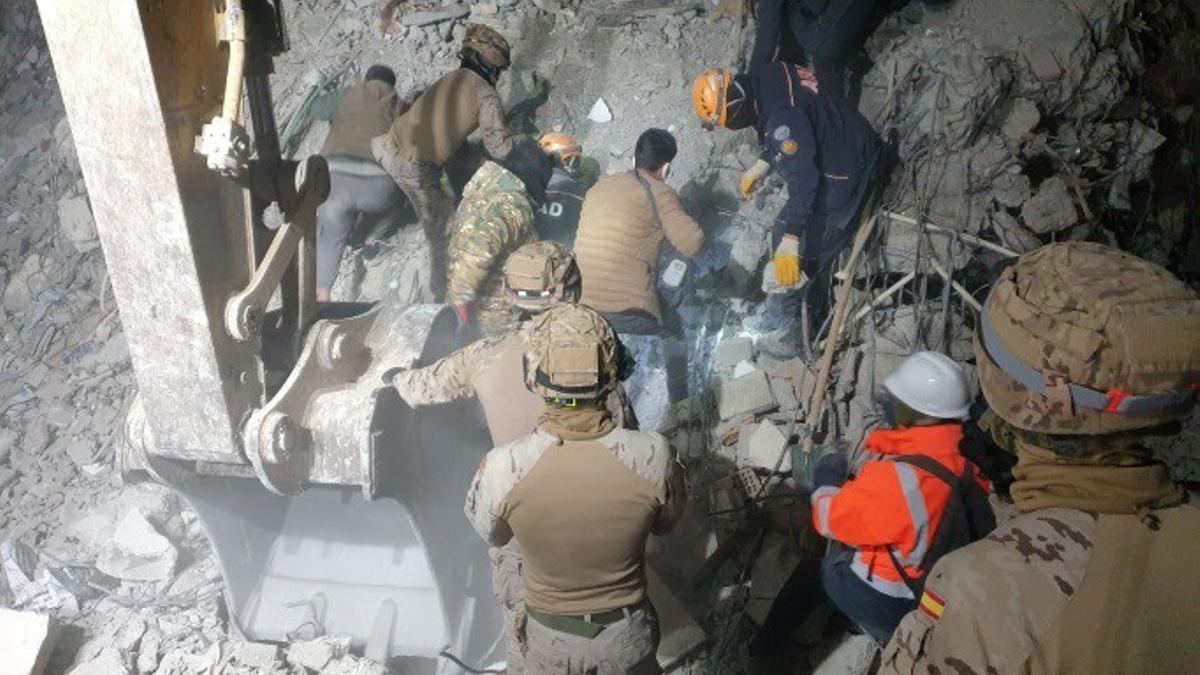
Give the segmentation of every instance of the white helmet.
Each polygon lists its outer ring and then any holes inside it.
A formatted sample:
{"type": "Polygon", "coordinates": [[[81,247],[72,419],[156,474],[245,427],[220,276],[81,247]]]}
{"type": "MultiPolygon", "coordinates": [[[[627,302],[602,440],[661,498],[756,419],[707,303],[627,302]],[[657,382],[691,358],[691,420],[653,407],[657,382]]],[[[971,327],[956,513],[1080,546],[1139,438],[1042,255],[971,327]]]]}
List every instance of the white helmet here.
{"type": "Polygon", "coordinates": [[[930,351],[921,351],[910,356],[892,373],[884,381],[884,387],[898,400],[919,413],[941,419],[967,419],[970,405],[968,381],[965,372],[957,363],[944,354],[930,351]]]}

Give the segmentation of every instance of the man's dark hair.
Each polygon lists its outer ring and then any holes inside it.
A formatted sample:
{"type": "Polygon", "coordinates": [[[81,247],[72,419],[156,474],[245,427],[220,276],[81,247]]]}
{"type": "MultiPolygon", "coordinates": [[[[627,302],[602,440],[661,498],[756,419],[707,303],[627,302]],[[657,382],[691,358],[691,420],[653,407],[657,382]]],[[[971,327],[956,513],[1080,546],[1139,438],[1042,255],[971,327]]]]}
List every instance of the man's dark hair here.
{"type": "Polygon", "coordinates": [[[642,133],[636,142],[635,151],[635,167],[650,172],[658,171],[665,164],[673,160],[677,152],[677,146],[675,138],[667,130],[652,128],[642,133]]]}
{"type": "Polygon", "coordinates": [[[364,81],[370,81],[375,80],[383,82],[394,88],[396,84],[396,77],[395,73],[391,68],[384,65],[376,64],[369,67],[365,74],[364,81]]]}

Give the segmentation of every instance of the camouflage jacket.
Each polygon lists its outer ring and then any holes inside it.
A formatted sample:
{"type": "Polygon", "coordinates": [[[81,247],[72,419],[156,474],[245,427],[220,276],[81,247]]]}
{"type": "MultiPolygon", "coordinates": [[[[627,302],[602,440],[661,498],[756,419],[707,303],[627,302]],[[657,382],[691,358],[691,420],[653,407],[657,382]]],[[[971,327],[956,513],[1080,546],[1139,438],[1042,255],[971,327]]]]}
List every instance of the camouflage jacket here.
{"type": "MultiPolygon", "coordinates": [[[[415,407],[441,404],[478,396],[494,445],[504,445],[528,434],[535,428],[545,404],[540,397],[526,388],[524,380],[523,357],[529,343],[528,324],[503,336],[480,339],[426,367],[397,373],[392,384],[408,405],[415,407]]],[[[625,428],[637,427],[624,387],[618,386],[609,398],[608,407],[618,426],[625,428]]]]}
{"type": "Polygon", "coordinates": [[[487,300],[508,302],[504,297],[502,266],[510,254],[524,244],[537,240],[533,206],[520,179],[494,162],[485,162],[464,188],[463,197],[450,227],[447,302],[451,304],[465,304],[474,307],[486,304],[487,300]]]}
{"type": "Polygon", "coordinates": [[[985,539],[943,557],[932,570],[917,609],[904,618],[884,651],[880,673],[979,675],[1006,675],[1012,673],[1170,673],[1195,671],[1195,650],[1200,641],[1200,623],[1182,617],[1195,615],[1194,603],[1200,596],[1200,540],[1200,510],[1187,504],[1137,515],[1098,514],[1069,508],[1046,508],[1026,513],[999,527],[985,539]]]}

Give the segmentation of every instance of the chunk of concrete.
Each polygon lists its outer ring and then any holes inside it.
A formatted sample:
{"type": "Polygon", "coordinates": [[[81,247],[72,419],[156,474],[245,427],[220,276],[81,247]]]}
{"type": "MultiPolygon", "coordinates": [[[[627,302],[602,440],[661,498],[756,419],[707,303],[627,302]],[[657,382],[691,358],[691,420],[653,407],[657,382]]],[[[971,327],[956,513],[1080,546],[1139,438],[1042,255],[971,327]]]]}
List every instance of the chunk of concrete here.
{"type": "Polygon", "coordinates": [[[155,529],[140,509],[131,509],[120,519],[114,532],[112,542],[97,561],[97,568],[109,576],[130,581],[159,581],[169,579],[174,573],[179,553],[172,543],[155,529]]]}
{"type": "Polygon", "coordinates": [[[286,653],[287,662],[292,666],[306,668],[320,672],[332,661],[346,655],[349,649],[351,640],[350,636],[324,636],[317,639],[294,643],[288,646],[286,653]]]}
{"type": "Polygon", "coordinates": [[[120,651],[112,647],[105,647],[94,657],[88,661],[74,667],[66,675],[130,675],[120,651]]]}
{"type": "Polygon", "coordinates": [[[1021,213],[1025,226],[1035,232],[1042,234],[1059,231],[1074,226],[1078,221],[1078,215],[1067,185],[1062,176],[1054,176],[1044,181],[1033,196],[1023,205],[1021,213]]]}
{"type": "Polygon", "coordinates": [[[744,429],[741,433],[746,442],[739,442],[738,465],[789,474],[791,470],[790,454],[783,452],[788,442],[781,429],[770,420],[764,420],[757,425],[744,429]],[[782,454],[783,459],[776,470],[776,465],[782,454]]]}
{"type": "Polygon", "coordinates": [[[81,252],[86,252],[98,246],[96,227],[93,217],[85,197],[81,196],[63,197],[58,204],[58,212],[60,229],[65,238],[69,241],[81,252]]]}
{"type": "Polygon", "coordinates": [[[592,121],[598,123],[606,123],[610,122],[614,119],[610,108],[603,98],[598,98],[595,102],[588,114],[587,118],[592,121]]]}
{"type": "Polygon", "coordinates": [[[1013,101],[1011,108],[1001,127],[1002,133],[1011,140],[1016,141],[1022,140],[1028,136],[1040,121],[1040,113],[1035,103],[1027,99],[1019,98],[1013,101]]]}
{"type": "Polygon", "coordinates": [[[281,655],[279,646],[273,644],[250,642],[242,642],[233,646],[231,659],[240,665],[253,668],[271,670],[280,664],[281,655]]]}
{"type": "Polygon", "coordinates": [[[713,368],[717,371],[726,371],[731,369],[741,362],[753,359],[753,339],[749,337],[735,337],[720,341],[715,349],[713,359],[713,368]]]}
{"type": "Polygon", "coordinates": [[[771,390],[767,375],[762,371],[756,369],[747,374],[736,378],[722,377],[719,384],[718,399],[719,416],[724,420],[732,419],[742,415],[763,413],[774,409],[778,405],[771,390]]]}
{"type": "Polygon", "coordinates": [[[0,608],[0,652],[3,656],[4,665],[3,672],[15,675],[38,675],[44,672],[46,664],[53,647],[55,628],[53,619],[45,614],[18,611],[0,608]]]}

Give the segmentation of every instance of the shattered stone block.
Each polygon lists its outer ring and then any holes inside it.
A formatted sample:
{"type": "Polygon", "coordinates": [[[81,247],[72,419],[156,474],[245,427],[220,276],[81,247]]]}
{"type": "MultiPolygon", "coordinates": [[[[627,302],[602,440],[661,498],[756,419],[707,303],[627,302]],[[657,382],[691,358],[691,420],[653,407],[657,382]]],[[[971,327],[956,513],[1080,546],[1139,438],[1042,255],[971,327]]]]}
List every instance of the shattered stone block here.
{"type": "Polygon", "coordinates": [[[86,252],[98,246],[96,227],[93,217],[85,197],[81,196],[63,197],[58,204],[58,212],[60,229],[65,238],[69,241],[81,252],[86,252]]]}
{"type": "Polygon", "coordinates": [[[97,568],[112,577],[130,581],[159,581],[169,579],[174,573],[179,553],[172,543],[155,529],[140,510],[132,509],[120,519],[114,532],[111,544],[101,555],[97,563],[97,568]]]}
{"type": "Polygon", "coordinates": [[[233,646],[231,658],[239,664],[244,666],[261,669],[272,669],[279,664],[281,654],[278,646],[273,644],[250,642],[243,642],[233,646]]]}
{"type": "Polygon", "coordinates": [[[294,643],[288,646],[286,652],[286,658],[288,663],[293,666],[306,668],[320,672],[332,661],[346,655],[349,649],[351,641],[350,636],[324,636],[317,639],[294,643]]]}
{"type": "Polygon", "coordinates": [[[0,652],[3,656],[3,672],[15,675],[40,675],[44,670],[50,654],[53,648],[55,629],[54,621],[48,615],[0,608],[0,652]]]}
{"type": "Polygon", "coordinates": [[[1035,103],[1025,98],[1018,98],[1013,101],[1012,106],[1001,127],[1002,133],[1011,140],[1016,141],[1024,140],[1040,122],[1040,113],[1035,103]]]}
{"type": "Polygon", "coordinates": [[[791,469],[790,454],[783,452],[788,442],[780,428],[770,420],[764,420],[755,426],[744,428],[739,442],[738,465],[771,471],[776,471],[776,463],[782,454],[783,459],[777,470],[780,473],[790,473],[791,469]]]}
{"type": "Polygon", "coordinates": [[[735,337],[722,340],[718,343],[713,356],[713,369],[717,371],[726,371],[731,369],[741,362],[750,360],[754,358],[753,345],[753,339],[749,337],[735,337]]]}
{"type": "Polygon", "coordinates": [[[799,403],[795,395],[795,389],[791,379],[786,378],[770,377],[770,384],[773,393],[781,411],[794,411],[799,407],[799,403]]]}
{"type": "Polygon", "coordinates": [[[71,669],[66,675],[130,675],[120,651],[112,647],[105,647],[92,659],[71,669]]]}
{"type": "Polygon", "coordinates": [[[718,398],[719,415],[724,421],[748,414],[758,414],[772,410],[778,405],[771,390],[766,373],[756,369],[747,374],[737,378],[722,377],[719,383],[718,398]]]}
{"type": "Polygon", "coordinates": [[[1079,221],[1075,205],[1065,180],[1060,176],[1054,176],[1044,181],[1039,187],[1035,195],[1023,205],[1021,213],[1025,226],[1037,233],[1042,234],[1063,230],[1073,226],[1079,221]]]}

